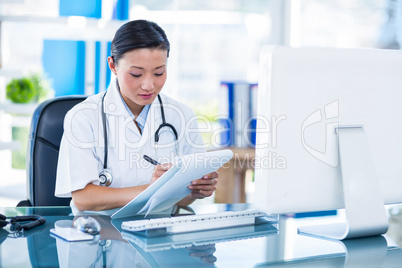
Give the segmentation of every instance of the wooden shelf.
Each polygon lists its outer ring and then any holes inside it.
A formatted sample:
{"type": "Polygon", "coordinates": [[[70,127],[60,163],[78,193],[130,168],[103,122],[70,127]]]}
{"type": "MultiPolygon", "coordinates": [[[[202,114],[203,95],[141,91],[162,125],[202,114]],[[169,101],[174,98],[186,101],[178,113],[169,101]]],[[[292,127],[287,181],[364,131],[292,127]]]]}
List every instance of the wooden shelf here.
{"type": "Polygon", "coordinates": [[[218,170],[219,175],[218,180],[218,184],[217,188],[215,192],[215,203],[246,203],[245,184],[245,174],[248,169],[254,169],[255,148],[227,148],[233,151],[233,158],[218,170]]]}
{"type": "Polygon", "coordinates": [[[5,103],[0,103],[0,111],[4,111],[4,112],[17,114],[22,115],[31,115],[35,110],[38,105],[37,103],[29,104],[25,104],[13,103],[3,102],[5,103]]]}
{"type": "Polygon", "coordinates": [[[1,142],[0,140],[0,151],[3,150],[9,150],[16,151],[20,150],[20,146],[21,147],[19,142],[15,141],[7,142],[1,142]]]}
{"type": "Polygon", "coordinates": [[[23,72],[19,70],[13,70],[0,68],[0,77],[4,77],[13,78],[21,77],[23,76],[23,72]]]}

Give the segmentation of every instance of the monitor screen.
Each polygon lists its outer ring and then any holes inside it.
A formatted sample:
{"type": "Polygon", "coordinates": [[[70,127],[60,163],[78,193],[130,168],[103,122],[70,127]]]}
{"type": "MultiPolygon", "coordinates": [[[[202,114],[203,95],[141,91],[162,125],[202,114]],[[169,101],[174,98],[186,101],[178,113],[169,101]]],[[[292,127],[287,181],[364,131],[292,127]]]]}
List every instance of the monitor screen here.
{"type": "MultiPolygon", "coordinates": [[[[358,125],[363,127],[372,157],[373,169],[379,182],[381,194],[385,203],[402,203],[402,51],[392,50],[365,49],[311,48],[276,47],[265,47],[261,52],[260,67],[260,78],[258,92],[258,106],[255,175],[255,206],[270,213],[289,213],[330,210],[344,207],[343,191],[339,156],[338,137],[334,129],[341,125],[358,125]]],[[[364,187],[363,183],[353,187],[364,187]]]]}

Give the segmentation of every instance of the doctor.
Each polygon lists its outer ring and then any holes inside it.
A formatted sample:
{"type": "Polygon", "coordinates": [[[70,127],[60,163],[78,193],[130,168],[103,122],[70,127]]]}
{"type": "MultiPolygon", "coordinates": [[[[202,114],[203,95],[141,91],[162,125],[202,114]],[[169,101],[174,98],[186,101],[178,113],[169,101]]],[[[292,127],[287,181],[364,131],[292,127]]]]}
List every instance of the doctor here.
{"type": "MultiPolygon", "coordinates": [[[[111,83],[107,92],[88,97],[85,101],[77,105],[67,113],[64,123],[64,132],[60,147],[55,194],[58,197],[72,197],[71,207],[81,210],[107,210],[124,206],[148,187],[170,168],[175,156],[204,152],[205,148],[198,130],[196,117],[192,109],[160,93],[167,79],[167,59],[169,55],[170,44],[164,31],[155,23],[143,20],[137,20],[126,23],[117,30],[111,46],[111,56],[107,58],[109,67],[116,77],[111,83]],[[144,160],[143,155],[147,155],[161,163],[155,166],[144,160]]],[[[214,172],[192,182],[188,187],[193,192],[177,203],[185,206],[200,198],[211,196],[216,188],[218,174],[214,172]]]]}

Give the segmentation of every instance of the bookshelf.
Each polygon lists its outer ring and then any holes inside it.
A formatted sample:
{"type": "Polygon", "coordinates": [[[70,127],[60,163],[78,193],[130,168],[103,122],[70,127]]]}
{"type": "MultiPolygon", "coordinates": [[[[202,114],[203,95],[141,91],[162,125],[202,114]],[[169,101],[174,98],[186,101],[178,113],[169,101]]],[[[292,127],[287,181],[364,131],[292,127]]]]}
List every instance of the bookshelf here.
{"type": "Polygon", "coordinates": [[[229,148],[233,153],[233,158],[218,170],[219,175],[218,180],[218,184],[217,188],[215,192],[215,203],[246,203],[246,172],[250,169],[254,170],[255,148],[229,148]]]}

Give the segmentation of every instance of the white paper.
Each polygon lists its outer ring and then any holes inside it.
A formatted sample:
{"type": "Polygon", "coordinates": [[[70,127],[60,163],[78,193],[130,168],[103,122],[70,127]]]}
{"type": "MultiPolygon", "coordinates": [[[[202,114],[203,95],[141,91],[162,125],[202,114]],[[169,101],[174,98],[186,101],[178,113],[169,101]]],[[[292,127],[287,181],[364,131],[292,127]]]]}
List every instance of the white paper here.
{"type": "Polygon", "coordinates": [[[181,161],[180,168],[171,179],[166,182],[163,186],[156,191],[141,210],[139,213],[143,212],[147,210],[146,216],[153,210],[162,210],[172,206],[192,192],[188,187],[191,183],[191,181],[202,178],[205,175],[215,171],[232,158],[233,154],[231,150],[223,150],[214,152],[194,154],[181,157],[181,161]]]}
{"type": "Polygon", "coordinates": [[[145,212],[148,214],[152,211],[152,214],[159,213],[166,214],[175,204],[186,196],[191,192],[187,187],[190,185],[192,180],[199,179],[207,174],[217,170],[234,156],[232,150],[220,150],[222,151],[217,151],[187,155],[181,157],[179,161],[174,165],[157,180],[139,195],[126,205],[111,216],[111,218],[120,218],[133,216],[145,212]]]}

